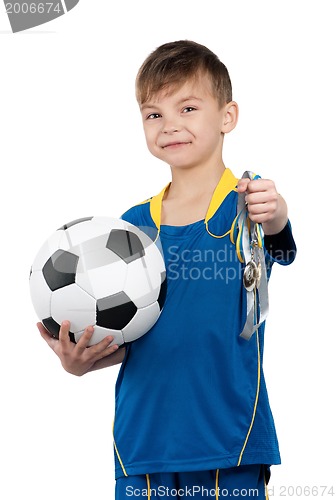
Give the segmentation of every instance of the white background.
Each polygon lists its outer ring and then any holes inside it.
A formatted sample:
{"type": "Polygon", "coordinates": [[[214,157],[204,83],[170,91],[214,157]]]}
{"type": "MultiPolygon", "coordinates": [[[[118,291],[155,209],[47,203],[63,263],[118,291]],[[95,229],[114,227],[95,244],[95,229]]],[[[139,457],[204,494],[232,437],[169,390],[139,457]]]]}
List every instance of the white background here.
{"type": "MultiPolygon", "coordinates": [[[[275,180],[279,190],[287,200],[298,247],[298,258],[292,267],[274,269],[270,287],[271,312],[268,322],[264,366],[284,464],[273,468],[271,492],[276,499],[294,495],[290,487],[321,486],[336,487],[334,451],[335,443],[335,269],[333,261],[334,227],[335,107],[335,29],[332,1],[214,1],[198,2],[186,0],[127,2],[104,0],[81,0],[72,11],[58,19],[26,32],[12,34],[3,4],[0,9],[0,113],[1,217],[1,411],[1,468],[0,497],[5,500],[114,499],[114,479],[111,427],[114,409],[114,384],[118,369],[112,368],[77,378],[63,371],[55,355],[39,336],[29,294],[28,279],[31,262],[43,241],[63,223],[88,215],[119,215],[128,207],[158,192],[169,179],[169,168],[147,153],[134,93],[134,79],[138,68],[149,52],[164,42],[189,38],[209,46],[228,67],[233,84],[234,98],[240,105],[239,126],[225,140],[224,161],[238,177],[247,168],[275,180]]],[[[332,498],[319,488],[319,495],[311,498],[332,498]]]]}

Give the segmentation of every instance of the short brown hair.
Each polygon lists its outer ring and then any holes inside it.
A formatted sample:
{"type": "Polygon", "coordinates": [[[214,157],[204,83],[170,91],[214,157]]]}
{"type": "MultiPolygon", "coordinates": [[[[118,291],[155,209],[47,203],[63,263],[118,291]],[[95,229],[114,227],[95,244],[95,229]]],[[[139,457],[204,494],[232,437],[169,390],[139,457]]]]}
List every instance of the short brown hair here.
{"type": "Polygon", "coordinates": [[[206,47],[195,42],[187,40],[182,40],[164,44],[159,47],[148,56],[140,68],[136,78],[136,97],[139,105],[145,104],[153,95],[165,88],[172,87],[175,89],[181,86],[188,80],[195,79],[201,74],[207,74],[210,79],[212,87],[213,95],[218,101],[220,107],[232,100],[232,89],[230,77],[226,67],[213,52],[206,47]]]}

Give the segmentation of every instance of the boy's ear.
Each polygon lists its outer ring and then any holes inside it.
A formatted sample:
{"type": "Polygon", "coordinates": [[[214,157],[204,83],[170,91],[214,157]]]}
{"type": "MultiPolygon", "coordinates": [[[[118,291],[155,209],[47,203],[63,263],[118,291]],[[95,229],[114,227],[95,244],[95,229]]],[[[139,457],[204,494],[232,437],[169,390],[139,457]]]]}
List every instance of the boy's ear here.
{"type": "Polygon", "coordinates": [[[230,102],[224,106],[223,111],[223,118],[222,131],[223,133],[227,133],[234,129],[237,123],[238,119],[239,112],[238,105],[235,101],[230,102]]]}

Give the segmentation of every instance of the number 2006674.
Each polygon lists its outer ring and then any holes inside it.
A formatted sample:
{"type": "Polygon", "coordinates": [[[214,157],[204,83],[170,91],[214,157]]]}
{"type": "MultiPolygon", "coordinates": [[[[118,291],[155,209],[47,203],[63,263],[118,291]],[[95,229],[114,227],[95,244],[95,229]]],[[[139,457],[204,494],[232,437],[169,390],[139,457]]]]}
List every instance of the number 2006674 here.
{"type": "Polygon", "coordinates": [[[59,2],[49,2],[27,3],[29,2],[17,3],[9,2],[5,4],[6,12],[9,14],[41,14],[53,12],[62,13],[63,9],[59,2]]]}
{"type": "Polygon", "coordinates": [[[316,498],[327,497],[332,497],[335,495],[334,486],[298,486],[270,486],[268,489],[268,494],[271,499],[273,496],[282,497],[302,497],[311,498],[318,497],[316,498]]]}

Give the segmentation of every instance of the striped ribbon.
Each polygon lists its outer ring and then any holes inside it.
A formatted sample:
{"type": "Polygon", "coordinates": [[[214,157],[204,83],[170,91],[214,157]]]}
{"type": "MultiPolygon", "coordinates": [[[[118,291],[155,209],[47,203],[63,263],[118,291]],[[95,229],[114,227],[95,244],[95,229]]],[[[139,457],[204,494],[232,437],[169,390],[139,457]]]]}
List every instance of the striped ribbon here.
{"type": "MultiPolygon", "coordinates": [[[[244,273],[250,270],[254,275],[254,284],[250,287],[246,287],[247,305],[246,321],[240,336],[248,341],[253,334],[265,320],[268,314],[269,307],[268,294],[267,274],[265,260],[263,244],[263,234],[261,225],[252,221],[248,216],[248,209],[245,200],[245,193],[238,193],[237,216],[232,226],[231,236],[231,241],[236,244],[236,249],[239,260],[245,265],[244,273]]],[[[255,180],[261,177],[247,170],[242,177],[255,180]]]]}

